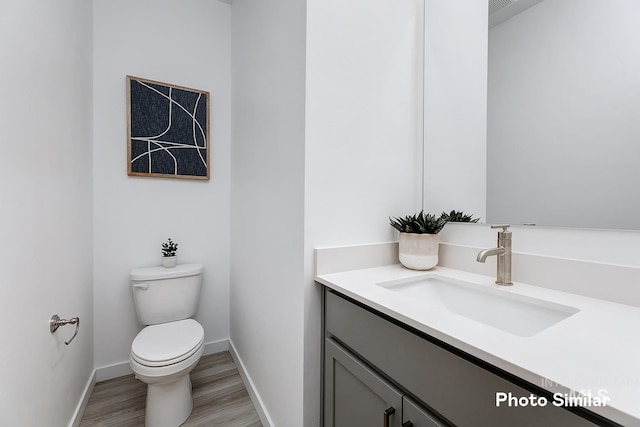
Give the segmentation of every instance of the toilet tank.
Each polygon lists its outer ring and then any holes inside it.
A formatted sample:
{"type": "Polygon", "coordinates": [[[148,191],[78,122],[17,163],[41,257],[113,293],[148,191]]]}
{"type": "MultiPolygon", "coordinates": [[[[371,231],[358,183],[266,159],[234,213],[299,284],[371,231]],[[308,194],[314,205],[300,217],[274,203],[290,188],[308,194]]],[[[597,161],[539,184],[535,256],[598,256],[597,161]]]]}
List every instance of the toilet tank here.
{"type": "Polygon", "coordinates": [[[130,274],[130,282],[132,287],[137,316],[140,323],[146,325],[150,325],[186,319],[194,316],[197,310],[201,285],[203,268],[202,264],[184,264],[171,268],[158,267],[140,268],[132,270],[130,274]]]}

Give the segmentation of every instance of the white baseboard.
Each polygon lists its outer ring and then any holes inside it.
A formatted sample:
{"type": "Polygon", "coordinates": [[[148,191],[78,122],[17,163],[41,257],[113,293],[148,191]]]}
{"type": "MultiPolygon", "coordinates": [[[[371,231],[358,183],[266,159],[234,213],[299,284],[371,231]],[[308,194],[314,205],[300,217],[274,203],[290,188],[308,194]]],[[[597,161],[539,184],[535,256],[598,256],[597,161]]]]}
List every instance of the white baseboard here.
{"type": "Polygon", "coordinates": [[[263,426],[268,427],[272,427],[273,423],[268,413],[262,400],[256,390],[243,362],[237,353],[232,341],[229,339],[229,352],[238,370],[249,395],[263,426]]]}
{"type": "Polygon", "coordinates": [[[129,361],[126,361],[98,368],[96,368],[96,382],[100,382],[115,378],[132,374],[133,372],[129,364],[129,361]]]}
{"type": "Polygon", "coordinates": [[[96,370],[94,369],[91,375],[88,380],[80,399],[69,424],[69,427],[77,427],[80,425],[82,418],[87,406],[91,395],[96,383],[96,370]]]}
{"type": "Polygon", "coordinates": [[[225,339],[217,341],[208,343],[205,344],[205,348],[203,354],[204,356],[208,355],[222,352],[229,351],[229,339],[225,339]]]}

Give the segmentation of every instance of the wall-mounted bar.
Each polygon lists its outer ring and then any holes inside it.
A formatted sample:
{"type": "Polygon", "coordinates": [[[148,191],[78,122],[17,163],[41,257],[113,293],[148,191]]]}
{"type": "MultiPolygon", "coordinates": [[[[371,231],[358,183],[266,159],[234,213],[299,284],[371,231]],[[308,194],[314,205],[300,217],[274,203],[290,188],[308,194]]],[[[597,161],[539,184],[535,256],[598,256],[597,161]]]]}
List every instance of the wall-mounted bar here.
{"type": "Polygon", "coordinates": [[[55,333],[58,328],[65,325],[70,324],[75,324],[76,326],[75,332],[69,341],[63,342],[67,345],[69,345],[77,335],[79,330],[80,322],[79,317],[75,317],[70,319],[62,319],[55,313],[50,320],[50,332],[51,334],[55,333]]]}

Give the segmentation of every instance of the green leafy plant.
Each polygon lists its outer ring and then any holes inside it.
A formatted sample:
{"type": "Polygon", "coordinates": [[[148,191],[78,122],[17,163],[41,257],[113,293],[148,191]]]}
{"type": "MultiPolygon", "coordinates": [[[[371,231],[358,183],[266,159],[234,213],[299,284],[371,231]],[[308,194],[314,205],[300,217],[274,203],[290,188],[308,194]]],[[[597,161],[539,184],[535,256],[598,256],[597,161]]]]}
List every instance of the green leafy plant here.
{"type": "Polygon", "coordinates": [[[162,243],[162,251],[163,257],[170,257],[175,256],[178,248],[178,243],[173,242],[171,238],[168,238],[166,242],[162,243]]]}
{"type": "Polygon", "coordinates": [[[391,226],[397,230],[404,233],[423,234],[436,234],[440,232],[446,223],[447,221],[441,217],[437,217],[433,214],[422,211],[420,213],[403,217],[389,218],[391,226]]]}
{"type": "Polygon", "coordinates": [[[458,222],[477,223],[480,218],[475,218],[470,214],[463,213],[465,212],[452,210],[450,213],[442,212],[440,218],[444,219],[447,222],[458,222]]]}

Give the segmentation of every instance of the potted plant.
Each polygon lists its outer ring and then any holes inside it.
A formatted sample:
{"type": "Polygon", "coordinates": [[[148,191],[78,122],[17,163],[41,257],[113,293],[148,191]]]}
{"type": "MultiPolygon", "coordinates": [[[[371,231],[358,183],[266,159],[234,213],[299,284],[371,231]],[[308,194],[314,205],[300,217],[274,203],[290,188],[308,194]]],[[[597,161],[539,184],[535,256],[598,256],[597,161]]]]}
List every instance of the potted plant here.
{"type": "Polygon", "coordinates": [[[162,264],[165,268],[169,268],[177,266],[177,255],[176,255],[178,247],[178,243],[174,242],[169,237],[166,242],[162,243],[162,253],[163,257],[162,260],[162,264]]]}
{"type": "Polygon", "coordinates": [[[456,222],[477,223],[480,218],[474,218],[473,215],[467,214],[461,211],[452,210],[450,213],[442,212],[441,217],[447,222],[456,222]]]}
{"type": "Polygon", "coordinates": [[[438,255],[439,245],[438,234],[447,222],[465,222],[476,223],[479,219],[474,217],[461,211],[452,210],[449,214],[444,212],[438,217],[431,213],[426,213],[422,210],[420,213],[403,217],[394,218],[390,218],[390,225],[400,232],[399,237],[399,259],[402,265],[408,268],[416,270],[428,270],[434,267],[438,264],[438,255]]]}
{"type": "Polygon", "coordinates": [[[400,232],[399,239],[399,259],[402,265],[408,268],[416,270],[427,270],[435,267],[438,263],[438,234],[447,222],[445,218],[441,217],[437,217],[433,214],[422,211],[420,213],[403,217],[390,218],[390,225],[400,232]]]}

